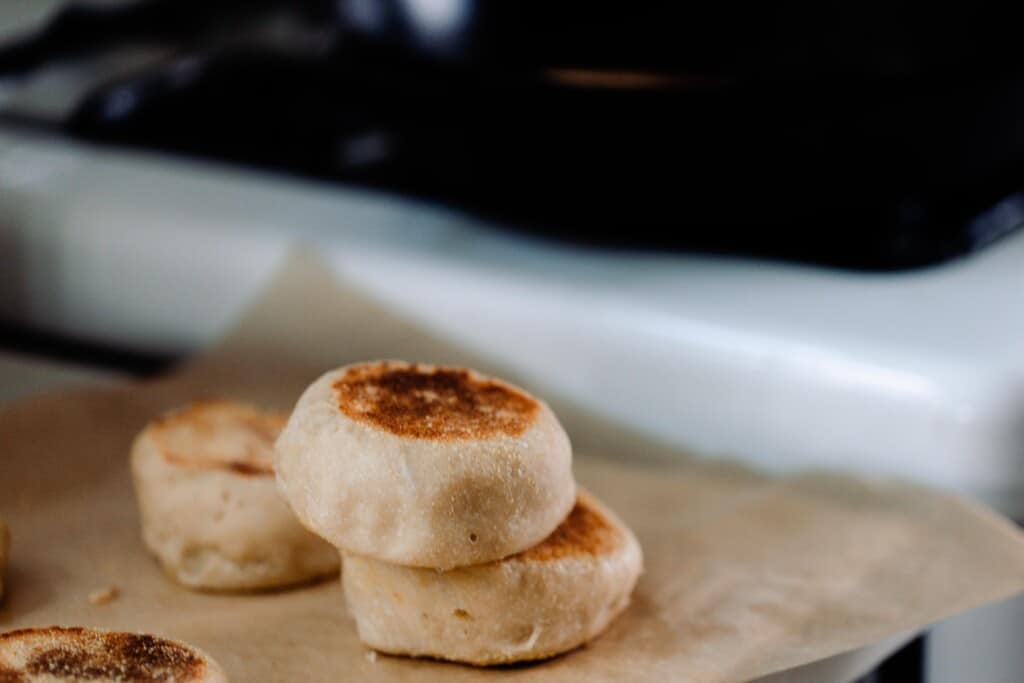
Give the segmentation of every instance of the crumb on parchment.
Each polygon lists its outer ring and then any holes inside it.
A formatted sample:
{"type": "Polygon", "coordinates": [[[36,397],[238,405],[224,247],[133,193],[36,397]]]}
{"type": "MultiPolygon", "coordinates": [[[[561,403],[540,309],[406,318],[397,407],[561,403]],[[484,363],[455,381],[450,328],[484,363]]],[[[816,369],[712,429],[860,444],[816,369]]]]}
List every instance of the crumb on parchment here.
{"type": "Polygon", "coordinates": [[[116,586],[111,585],[107,587],[92,591],[88,596],[89,602],[94,605],[101,605],[109,603],[116,599],[120,594],[120,589],[116,586]]]}
{"type": "Polygon", "coordinates": [[[377,660],[377,652],[374,650],[369,650],[364,654],[368,662],[375,663],[377,660]]]}

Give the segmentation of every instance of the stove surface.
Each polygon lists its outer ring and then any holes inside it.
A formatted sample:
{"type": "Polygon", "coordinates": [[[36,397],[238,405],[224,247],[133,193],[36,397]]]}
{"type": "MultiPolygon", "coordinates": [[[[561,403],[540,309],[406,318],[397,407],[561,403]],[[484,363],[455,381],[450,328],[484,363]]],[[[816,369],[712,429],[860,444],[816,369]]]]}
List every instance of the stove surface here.
{"type": "MultiPolygon", "coordinates": [[[[579,2],[556,10],[525,2],[515,13],[481,2],[439,4],[452,12],[422,15],[417,2],[146,1],[70,6],[0,42],[0,121],[45,128],[53,134],[110,147],[156,150],[280,174],[436,201],[505,230],[521,231],[563,243],[760,257],[867,270],[897,270],[940,263],[982,249],[1024,224],[1024,62],[995,39],[1006,27],[999,15],[938,22],[935,35],[899,13],[886,15],[907,43],[890,60],[841,40],[825,50],[825,40],[840,22],[828,22],[828,9],[804,29],[822,32],[822,44],[803,45],[800,57],[776,51],[805,33],[769,21],[752,39],[763,51],[757,60],[750,45],[724,60],[715,44],[736,39],[710,8],[699,15],[711,37],[671,42],[664,26],[690,31],[670,2],[625,21],[599,2],[591,6],[587,22],[571,22],[579,2]],[[960,51],[933,51],[939,39],[962,41],[960,51]],[[513,40],[528,25],[537,27],[536,41],[513,40]]],[[[842,18],[873,27],[867,12],[842,18]]]]}

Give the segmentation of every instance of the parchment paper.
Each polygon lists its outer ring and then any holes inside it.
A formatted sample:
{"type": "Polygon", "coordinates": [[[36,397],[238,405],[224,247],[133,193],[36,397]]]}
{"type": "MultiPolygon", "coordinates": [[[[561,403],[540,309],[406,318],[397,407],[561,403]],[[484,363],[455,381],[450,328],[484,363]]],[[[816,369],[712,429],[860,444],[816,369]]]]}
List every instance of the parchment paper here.
{"type": "Polygon", "coordinates": [[[535,681],[745,681],[878,641],[1024,589],[1024,540],[1014,526],[989,511],[950,496],[896,483],[861,481],[829,473],[774,479],[739,466],[695,459],[588,416],[532,384],[555,407],[574,441],[576,476],[634,527],[645,551],[646,567],[630,608],[605,635],[583,649],[541,664],[489,670],[383,656],[371,661],[357,639],[336,580],[288,591],[239,596],[194,593],[167,582],[141,544],[127,461],[131,438],[154,414],[195,397],[218,395],[289,408],[303,387],[323,370],[346,362],[383,357],[469,364],[517,380],[514,374],[437,341],[337,283],[314,259],[297,255],[220,346],[170,375],[155,381],[62,393],[28,400],[0,411],[0,514],[9,520],[13,539],[6,598],[0,605],[0,630],[30,625],[77,624],[150,631],[195,643],[213,654],[237,683],[271,681],[477,681],[507,679],[535,681]],[[89,593],[115,584],[122,596],[107,605],[90,604],[89,593]]]}

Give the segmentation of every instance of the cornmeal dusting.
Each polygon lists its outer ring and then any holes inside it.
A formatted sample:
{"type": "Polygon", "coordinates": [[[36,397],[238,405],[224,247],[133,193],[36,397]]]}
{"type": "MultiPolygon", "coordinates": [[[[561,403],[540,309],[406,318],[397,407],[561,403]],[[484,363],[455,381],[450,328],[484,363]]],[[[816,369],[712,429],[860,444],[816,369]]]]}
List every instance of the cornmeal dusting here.
{"type": "Polygon", "coordinates": [[[564,522],[542,542],[520,553],[516,557],[526,560],[545,561],[573,556],[586,555],[596,556],[614,551],[618,540],[617,531],[602,514],[579,497],[576,504],[564,522]]]}
{"type": "Polygon", "coordinates": [[[497,435],[518,436],[532,424],[539,405],[537,401],[519,390],[500,381],[485,377],[466,369],[428,366],[395,362],[351,366],[332,386],[336,390],[338,409],[348,417],[400,436],[417,439],[444,440],[482,439],[497,435]]]}
{"type": "Polygon", "coordinates": [[[178,683],[197,679],[206,671],[206,664],[199,655],[185,646],[149,635],[95,631],[87,629],[51,627],[47,629],[27,629],[0,634],[0,651],[7,649],[17,652],[24,663],[16,669],[9,663],[0,666],[0,683],[23,683],[27,676],[50,676],[59,680],[79,681],[106,680],[121,683],[178,683]]]}

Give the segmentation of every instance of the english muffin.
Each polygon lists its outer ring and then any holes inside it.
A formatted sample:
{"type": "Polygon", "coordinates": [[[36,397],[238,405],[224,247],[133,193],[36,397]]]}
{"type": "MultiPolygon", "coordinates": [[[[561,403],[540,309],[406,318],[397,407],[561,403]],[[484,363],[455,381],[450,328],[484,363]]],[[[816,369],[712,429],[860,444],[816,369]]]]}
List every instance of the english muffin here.
{"type": "Polygon", "coordinates": [[[82,628],[49,627],[18,630],[0,634],[0,683],[81,683],[87,681],[91,683],[226,683],[226,676],[214,660],[197,648],[181,643],[149,635],[82,628]]]}
{"type": "Polygon", "coordinates": [[[337,550],[302,527],[278,490],[273,471],[273,444],[287,417],[283,414],[265,412],[251,406],[229,401],[215,400],[195,403],[152,421],[137,438],[132,449],[131,460],[144,541],[170,577],[189,588],[226,591],[266,589],[285,586],[337,572],[340,560],[337,550]]]}
{"type": "Polygon", "coordinates": [[[575,498],[569,438],[548,406],[519,388],[468,369],[389,361],[350,365],[325,373],[302,394],[276,445],[275,467],[281,488],[299,518],[307,527],[344,551],[402,565],[445,569],[497,560],[530,547],[547,537],[569,513],[575,498]]]}
{"type": "Polygon", "coordinates": [[[404,567],[345,553],[343,583],[346,600],[362,641],[373,649],[389,653],[445,659],[479,665],[491,665],[546,658],[574,648],[598,636],[626,607],[643,566],[640,546],[630,530],[594,498],[581,492],[568,518],[543,542],[514,556],[496,562],[442,572],[429,569],[404,567]]]}

